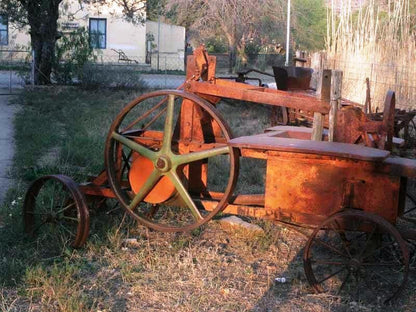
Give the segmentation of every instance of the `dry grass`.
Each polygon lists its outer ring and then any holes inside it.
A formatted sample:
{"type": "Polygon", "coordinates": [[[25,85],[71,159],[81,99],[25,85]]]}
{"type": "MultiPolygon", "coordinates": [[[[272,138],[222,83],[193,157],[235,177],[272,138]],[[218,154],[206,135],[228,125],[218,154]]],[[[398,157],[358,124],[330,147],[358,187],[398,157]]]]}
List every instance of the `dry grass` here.
{"type": "Polygon", "coordinates": [[[388,4],[381,5],[380,1],[370,0],[367,5],[362,7],[357,11],[352,10],[350,2],[342,1],[339,10],[333,9],[328,11],[327,47],[328,57],[325,67],[343,70],[344,77],[343,97],[359,103],[365,103],[365,78],[369,77],[374,106],[382,110],[385,94],[388,89],[396,91],[397,106],[407,110],[416,108],[416,44],[415,7],[411,0],[388,1],[388,4]]]}
{"type": "MultiPolygon", "coordinates": [[[[49,266],[39,265],[28,268],[19,294],[6,289],[10,311],[383,311],[386,307],[360,304],[359,302],[344,301],[339,297],[313,294],[306,282],[300,257],[305,240],[303,236],[284,227],[257,221],[265,230],[265,234],[255,235],[223,228],[214,220],[197,232],[184,234],[166,234],[150,231],[132,224],[122,224],[124,234],[110,234],[104,245],[97,246],[97,242],[93,238],[83,250],[75,251],[61,261],[49,266]],[[125,246],[119,243],[128,235],[129,238],[137,238],[137,243],[125,246]],[[284,284],[275,283],[274,278],[285,276],[290,281],[284,284]]],[[[411,289],[401,304],[395,307],[403,311],[410,311],[416,299],[411,289]]]]}
{"type": "MultiPolygon", "coordinates": [[[[0,230],[0,311],[256,311],[384,311],[387,307],[345,300],[341,297],[313,294],[304,275],[301,255],[306,241],[304,236],[281,225],[253,219],[247,220],[262,227],[265,233],[255,234],[224,228],[215,220],[188,234],[167,234],[151,231],[136,224],[119,209],[114,210],[114,201],[107,201],[107,208],[94,214],[91,220],[91,233],[86,246],[79,250],[64,249],[58,256],[46,259],[42,257],[42,246],[38,246],[22,234],[21,223],[22,195],[26,188],[25,181],[47,173],[66,172],[84,182],[86,175],[97,170],[102,164],[102,152],[105,134],[114,116],[135,94],[117,93],[85,93],[75,89],[52,90],[26,93],[24,110],[16,122],[18,156],[15,169],[17,184],[9,193],[6,202],[0,209],[4,225],[0,230]],[[287,284],[275,283],[276,276],[288,278],[287,284]],[[63,131],[58,133],[54,129],[55,122],[62,126],[63,131]],[[125,243],[126,238],[133,239],[131,243],[125,243]]],[[[239,105],[222,103],[220,109],[239,136],[249,121],[258,118],[256,133],[264,129],[269,109],[244,103],[239,105]]],[[[264,163],[248,162],[243,165],[240,181],[243,189],[251,189],[257,184],[260,191],[264,177],[264,163]]],[[[416,305],[416,279],[413,261],[409,286],[398,304],[389,308],[402,311],[412,311],[416,305]]]]}

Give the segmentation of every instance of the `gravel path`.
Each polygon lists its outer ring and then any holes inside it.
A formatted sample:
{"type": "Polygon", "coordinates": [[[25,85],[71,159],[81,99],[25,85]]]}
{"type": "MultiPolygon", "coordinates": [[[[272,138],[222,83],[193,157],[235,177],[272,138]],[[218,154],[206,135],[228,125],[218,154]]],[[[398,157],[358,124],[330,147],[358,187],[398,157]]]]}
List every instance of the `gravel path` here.
{"type": "Polygon", "coordinates": [[[14,153],[14,132],[13,121],[14,115],[18,109],[18,105],[12,104],[10,102],[12,96],[1,95],[0,98],[0,203],[2,203],[4,199],[5,194],[10,184],[11,180],[9,173],[12,164],[14,153]]]}

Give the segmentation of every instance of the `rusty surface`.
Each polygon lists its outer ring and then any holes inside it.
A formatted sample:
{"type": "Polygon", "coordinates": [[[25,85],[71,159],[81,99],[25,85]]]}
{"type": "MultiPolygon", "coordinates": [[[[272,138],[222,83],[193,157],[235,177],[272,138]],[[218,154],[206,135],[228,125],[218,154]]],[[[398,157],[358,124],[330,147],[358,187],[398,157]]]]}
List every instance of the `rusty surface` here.
{"type": "Polygon", "coordinates": [[[318,158],[314,159],[290,158],[282,152],[280,156],[269,158],[267,162],[266,184],[265,205],[266,209],[276,209],[283,218],[288,222],[304,224],[316,224],[323,221],[326,217],[346,206],[364,210],[377,214],[394,223],[397,217],[400,185],[400,177],[377,174],[371,169],[372,165],[364,161],[356,161],[339,158],[322,160],[318,158]]]}
{"type": "MultiPolygon", "coordinates": [[[[66,233],[71,235],[71,239],[70,243],[72,247],[77,248],[83,246],[89,234],[89,213],[85,198],[78,186],[71,178],[63,175],[46,175],[34,181],[29,188],[26,194],[23,206],[24,227],[25,232],[33,236],[36,236],[40,230],[49,224],[55,224],[58,228],[60,222],[62,222],[60,214],[66,211],[58,211],[60,206],[54,207],[47,212],[42,214],[38,211],[40,203],[37,203],[37,196],[47,181],[55,181],[62,185],[62,190],[56,189],[55,192],[61,192],[65,189],[70,193],[73,204],[66,206],[72,209],[74,207],[76,208],[77,222],[76,232],[72,233],[66,233]],[[36,220],[36,218],[43,218],[40,220],[36,220]],[[38,225],[36,221],[41,221],[38,225]]],[[[50,194],[52,197],[54,194],[50,194]]]]}
{"type": "Polygon", "coordinates": [[[416,159],[412,159],[399,157],[387,157],[382,163],[378,163],[375,169],[375,171],[390,175],[397,176],[412,178],[416,178],[416,159]]]}
{"type": "MultiPolygon", "coordinates": [[[[152,130],[150,125],[136,126],[139,122],[159,108],[165,106],[169,94],[181,98],[179,117],[174,125],[172,144],[180,155],[209,150],[229,145],[232,159],[229,181],[226,192],[211,192],[207,185],[208,168],[206,160],[198,160],[182,166],[179,172],[188,192],[211,212],[205,222],[223,209],[233,213],[271,218],[278,220],[306,224],[317,224],[334,212],[347,206],[361,209],[378,214],[394,224],[399,213],[400,189],[400,176],[416,177],[416,160],[390,157],[387,150],[391,148],[393,130],[395,101],[393,91],[387,94],[382,120],[371,120],[356,107],[345,107],[337,112],[338,124],[336,130],[336,142],[327,143],[327,131],[323,131],[322,142],[310,141],[311,129],[294,127],[276,127],[268,129],[265,134],[232,139],[230,130],[226,123],[210,103],[214,105],[223,98],[235,99],[291,108],[292,113],[297,112],[309,116],[316,112],[328,115],[330,103],[309,90],[281,91],[215,78],[216,57],[209,56],[204,48],[200,47],[188,58],[186,80],[183,86],[185,91],[158,91],[144,95],[130,102],[120,113],[112,125],[107,139],[105,156],[106,170],[89,183],[81,186],[82,192],[87,195],[117,198],[132,216],[146,225],[159,230],[164,228],[127,208],[132,195],[137,194],[158,164],[147,161],[133,152],[130,156],[123,155],[123,143],[114,141],[112,133],[120,133],[125,139],[155,151],[162,149],[164,142],[164,132],[152,130]],[[264,194],[254,197],[250,195],[232,195],[238,172],[238,155],[267,160],[266,190],[264,194]],[[129,125],[119,128],[126,115],[143,101],[157,96],[166,96],[141,116],[135,116],[129,125]],[[132,193],[125,195],[125,189],[130,189],[132,193]],[[123,158],[130,158],[129,163],[123,158]],[[122,179],[128,175],[127,181],[122,179]]],[[[175,187],[165,175],[150,191],[143,200],[152,203],[169,202],[176,192],[175,187]]],[[[203,223],[197,221],[194,225],[178,230],[187,230],[203,223]]]]}
{"type": "MultiPolygon", "coordinates": [[[[329,101],[309,90],[310,71],[302,69],[301,76],[277,68],[283,78],[277,82],[281,91],[215,78],[216,59],[200,46],[187,61],[186,80],[183,85],[184,91],[170,90],[152,92],[134,99],[121,111],[111,125],[105,144],[105,170],[90,182],[79,187],[69,178],[62,176],[47,176],[35,181],[26,195],[24,207],[25,230],[32,233],[36,196],[46,181],[52,179],[62,183],[71,193],[79,215],[77,229],[72,242],[72,247],[79,247],[85,243],[89,229],[89,216],[84,195],[117,199],[129,215],[144,225],[156,230],[171,232],[188,231],[196,228],[208,221],[221,211],[229,213],[307,226],[318,226],[309,239],[304,252],[305,273],[314,290],[323,291],[322,285],[313,266],[313,246],[322,242],[319,232],[335,230],[335,237],[346,237],[346,231],[362,232],[361,238],[371,237],[375,232],[389,235],[395,241],[403,263],[400,271],[404,276],[397,286],[382,299],[389,301],[398,296],[407,280],[409,257],[407,249],[400,235],[393,226],[403,211],[405,177],[416,177],[416,160],[391,157],[395,104],[394,92],[387,92],[382,120],[372,120],[357,107],[349,106],[338,110],[334,142],[327,142],[327,131],[323,131],[322,141],[310,141],[312,129],[293,127],[271,127],[263,134],[232,139],[230,128],[215,108],[215,104],[224,98],[272,105],[275,114],[279,106],[283,109],[283,122],[299,116],[311,121],[314,113],[328,115],[330,108],[329,101]],[[233,194],[239,172],[239,156],[267,160],[264,194],[233,194]],[[208,182],[208,157],[229,156],[229,170],[225,189],[212,191],[208,182]],[[173,213],[159,213],[160,206],[187,208],[191,213],[191,222],[177,225],[156,219],[156,214],[172,216],[174,222],[179,221],[173,213]],[[152,108],[147,108],[137,117],[135,109],[150,99],[152,108]],[[152,124],[159,120],[163,126],[161,131],[152,129],[152,124]],[[356,220],[366,222],[363,226],[356,226],[356,220]],[[144,123],[145,118],[154,115],[153,119],[144,123]],[[173,114],[174,107],[179,109],[173,114]],[[291,109],[287,117],[287,108],[291,109]]],[[[349,260],[335,265],[343,266],[353,274],[358,270],[366,270],[365,258],[361,257],[368,247],[365,240],[364,248],[358,255],[344,254],[349,260]]],[[[351,242],[344,240],[341,245],[329,248],[344,251],[351,242]]],[[[416,238],[415,230],[402,233],[408,238],[416,238]]],[[[331,263],[336,257],[323,260],[331,263]]],[[[52,214],[47,220],[56,220],[52,214]]]]}
{"type": "Polygon", "coordinates": [[[335,130],[334,139],[339,142],[343,142],[353,144],[361,143],[367,146],[382,149],[391,150],[392,146],[394,131],[395,96],[393,91],[388,91],[384,104],[383,121],[373,121],[368,118],[365,113],[356,107],[345,107],[337,113],[337,126],[335,130]]]}
{"type": "Polygon", "coordinates": [[[330,156],[355,160],[382,161],[391,154],[387,151],[374,149],[358,145],[354,145],[343,143],[332,142],[314,141],[293,138],[289,138],[290,133],[285,132],[276,134],[276,136],[270,136],[274,132],[269,132],[267,136],[263,134],[259,135],[241,137],[230,140],[229,143],[232,147],[240,148],[262,150],[269,150],[285,152],[291,152],[303,154],[312,154],[330,156]],[[281,135],[284,137],[279,137],[281,135]]]}
{"type": "MultiPolygon", "coordinates": [[[[210,220],[215,214],[224,209],[232,195],[238,173],[238,152],[225,143],[232,138],[230,130],[225,122],[212,105],[200,97],[182,91],[166,90],[153,92],[142,96],[134,100],[121,111],[111,126],[106,143],[105,158],[108,179],[112,190],[119,201],[129,214],[144,225],[160,231],[185,231],[193,229],[210,220]],[[159,223],[148,214],[142,213],[138,201],[132,201],[142,189],[139,185],[129,193],[120,180],[118,173],[123,171],[123,159],[118,153],[119,145],[132,146],[141,145],[136,149],[147,153],[141,155],[151,160],[152,155],[157,155],[159,150],[165,154],[152,160],[149,164],[143,166],[160,176],[169,177],[182,199],[187,201],[186,205],[193,206],[190,195],[197,195],[206,196],[209,191],[206,181],[206,167],[204,159],[180,165],[176,173],[177,162],[184,156],[197,152],[209,153],[211,149],[220,148],[227,151],[230,162],[229,175],[223,197],[214,203],[214,208],[209,213],[197,218],[191,223],[181,226],[175,226],[159,223]],[[173,97],[178,99],[177,104],[180,109],[180,113],[175,122],[173,113],[161,115],[166,130],[166,124],[172,124],[168,128],[174,129],[171,138],[166,138],[165,132],[158,132],[135,130],[133,126],[126,133],[121,125],[124,119],[128,119],[133,116],[128,116],[133,109],[146,100],[160,97],[173,97]],[[166,168],[158,165],[162,158],[173,165],[166,168]],[[176,149],[175,155],[170,149],[170,145],[176,149]],[[177,174],[178,178],[173,180],[172,176],[177,174]]],[[[134,173],[140,171],[140,166],[137,170],[132,167],[128,170],[135,170],[126,182],[131,185],[136,178],[134,173]]],[[[145,197],[151,193],[154,185],[150,189],[143,192],[145,197]]],[[[162,189],[157,192],[159,196],[163,193],[162,189]]],[[[132,120],[141,121],[137,116],[132,120]]],[[[196,213],[197,207],[191,209],[196,213]]],[[[156,185],[161,180],[155,180],[156,185]]],[[[202,66],[202,73],[206,68],[202,66]]],[[[169,200],[163,202],[169,204],[169,200]]]]}
{"type": "Polygon", "coordinates": [[[277,87],[280,90],[294,90],[298,89],[301,90],[305,90],[309,89],[312,75],[313,69],[309,68],[301,67],[290,66],[286,67],[277,67],[273,66],[273,71],[277,87]]]}
{"type": "Polygon", "coordinates": [[[371,302],[378,300],[387,303],[397,298],[403,290],[407,282],[409,270],[409,252],[405,242],[398,231],[389,223],[378,215],[356,210],[345,210],[331,216],[319,225],[314,231],[307,242],[303,256],[304,268],[308,281],[317,293],[325,291],[335,295],[344,295],[351,296],[353,300],[360,300],[360,294],[364,299],[370,298],[371,302]],[[374,268],[376,264],[378,277],[374,278],[374,268]]]}

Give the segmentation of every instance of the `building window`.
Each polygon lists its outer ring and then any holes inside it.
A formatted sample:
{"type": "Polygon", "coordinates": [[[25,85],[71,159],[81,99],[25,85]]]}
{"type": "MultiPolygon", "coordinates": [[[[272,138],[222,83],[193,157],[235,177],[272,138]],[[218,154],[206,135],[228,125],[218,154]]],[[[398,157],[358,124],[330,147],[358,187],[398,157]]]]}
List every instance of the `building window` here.
{"type": "Polygon", "coordinates": [[[91,18],[89,21],[89,32],[90,44],[92,48],[101,49],[105,49],[106,47],[106,19],[101,19],[91,18]]]}
{"type": "Polygon", "coordinates": [[[1,16],[0,14],[0,45],[8,45],[8,20],[6,16],[1,16]]]}

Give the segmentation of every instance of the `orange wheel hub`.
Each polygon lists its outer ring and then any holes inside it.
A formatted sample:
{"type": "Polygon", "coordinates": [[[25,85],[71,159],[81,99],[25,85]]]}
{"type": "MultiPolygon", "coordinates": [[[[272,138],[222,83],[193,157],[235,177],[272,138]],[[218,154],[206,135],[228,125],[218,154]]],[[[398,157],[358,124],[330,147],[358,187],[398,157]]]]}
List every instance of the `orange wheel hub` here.
{"type": "MultiPolygon", "coordinates": [[[[154,169],[153,163],[148,159],[138,154],[134,159],[131,166],[129,173],[129,181],[131,186],[134,193],[137,194],[149,177],[154,169]]],[[[167,176],[163,176],[150,192],[143,201],[154,204],[161,203],[166,201],[174,195],[176,190],[173,184],[167,176]]]]}

